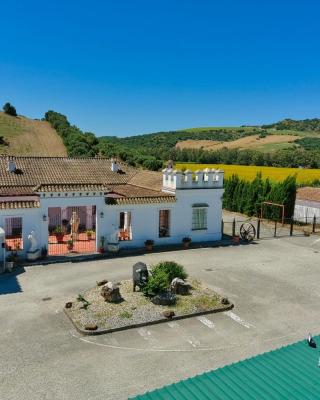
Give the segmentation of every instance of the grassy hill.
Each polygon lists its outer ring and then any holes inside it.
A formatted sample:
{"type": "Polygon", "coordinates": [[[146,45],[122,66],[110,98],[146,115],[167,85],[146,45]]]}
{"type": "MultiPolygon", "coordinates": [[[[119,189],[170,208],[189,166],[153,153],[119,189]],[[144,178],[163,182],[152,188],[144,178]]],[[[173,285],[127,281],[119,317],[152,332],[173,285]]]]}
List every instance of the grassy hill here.
{"type": "Polygon", "coordinates": [[[13,117],[1,112],[0,113],[0,139],[0,153],[21,156],[28,156],[32,155],[37,156],[66,156],[67,152],[65,147],[61,138],[48,122],[29,119],[21,116],[13,117]]]}

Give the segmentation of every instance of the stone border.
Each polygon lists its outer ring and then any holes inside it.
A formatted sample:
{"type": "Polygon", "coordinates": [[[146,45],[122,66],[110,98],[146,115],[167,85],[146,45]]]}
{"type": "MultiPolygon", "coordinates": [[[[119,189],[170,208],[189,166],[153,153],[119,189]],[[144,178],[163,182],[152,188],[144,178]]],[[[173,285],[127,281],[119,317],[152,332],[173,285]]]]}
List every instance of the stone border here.
{"type": "Polygon", "coordinates": [[[79,333],[85,336],[89,336],[100,335],[120,331],[146,326],[158,324],[165,322],[173,321],[198,316],[209,314],[219,313],[220,312],[232,310],[235,304],[231,303],[225,306],[222,305],[216,308],[209,310],[180,315],[176,315],[171,318],[167,318],[165,317],[155,320],[139,323],[134,324],[130,324],[116,328],[102,329],[98,329],[94,331],[85,330],[76,323],[72,318],[68,310],[64,306],[64,312],[79,333]]]}

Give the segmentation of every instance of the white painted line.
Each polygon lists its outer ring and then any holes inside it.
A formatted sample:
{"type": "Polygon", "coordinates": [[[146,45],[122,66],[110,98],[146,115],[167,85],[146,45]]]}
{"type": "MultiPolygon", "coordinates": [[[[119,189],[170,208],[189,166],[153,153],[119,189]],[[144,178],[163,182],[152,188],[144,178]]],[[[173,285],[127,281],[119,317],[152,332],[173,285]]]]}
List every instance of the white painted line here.
{"type": "Polygon", "coordinates": [[[189,344],[190,343],[195,349],[196,345],[196,344],[190,339],[187,340],[189,344]]]}
{"type": "Polygon", "coordinates": [[[170,328],[174,328],[175,329],[179,327],[180,326],[177,322],[173,321],[169,322],[167,324],[170,328]]]}
{"type": "Polygon", "coordinates": [[[245,327],[248,329],[251,327],[253,327],[253,325],[243,320],[237,315],[231,311],[227,311],[223,313],[232,319],[236,322],[245,327]]]}
{"type": "Polygon", "coordinates": [[[214,323],[210,320],[203,316],[198,316],[197,318],[200,322],[206,326],[211,329],[214,329],[214,323]]]}
{"type": "Polygon", "coordinates": [[[139,328],[137,331],[139,335],[145,339],[146,340],[148,340],[151,335],[151,332],[145,328],[139,328]]]}

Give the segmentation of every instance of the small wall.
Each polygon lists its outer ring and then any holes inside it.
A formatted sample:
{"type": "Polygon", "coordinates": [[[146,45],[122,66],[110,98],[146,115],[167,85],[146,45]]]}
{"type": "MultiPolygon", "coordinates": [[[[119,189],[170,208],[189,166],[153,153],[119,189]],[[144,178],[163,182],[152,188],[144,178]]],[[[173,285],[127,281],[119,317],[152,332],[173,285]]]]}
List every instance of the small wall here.
{"type": "Polygon", "coordinates": [[[320,222],[320,203],[318,202],[309,202],[300,200],[296,200],[294,212],[294,219],[297,221],[308,223],[312,223],[312,220],[315,215],[320,222]]]}

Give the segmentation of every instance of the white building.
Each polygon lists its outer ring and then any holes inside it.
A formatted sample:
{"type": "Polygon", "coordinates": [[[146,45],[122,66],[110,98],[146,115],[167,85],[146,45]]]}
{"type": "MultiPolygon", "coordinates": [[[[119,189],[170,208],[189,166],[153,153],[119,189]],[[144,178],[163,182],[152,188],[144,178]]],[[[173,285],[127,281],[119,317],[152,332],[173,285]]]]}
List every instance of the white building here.
{"type": "Polygon", "coordinates": [[[67,254],[67,241],[72,242],[73,252],[84,253],[99,251],[102,243],[105,249],[108,243],[118,237],[121,248],[136,247],[143,247],[146,240],[153,240],[155,245],[162,245],[180,243],[184,237],[190,237],[193,242],[212,241],[221,240],[221,221],[223,186],[223,171],[209,169],[193,173],[189,171],[182,172],[165,169],[162,173],[140,170],[103,158],[79,159],[52,157],[20,157],[12,158],[0,157],[0,226],[5,230],[6,251],[17,250],[19,254],[25,254],[30,248],[28,237],[31,231],[35,232],[39,248],[47,248],[49,255],[67,254]],[[70,227],[73,215],[76,215],[78,232],[76,236],[71,236],[70,227]]]}
{"type": "Polygon", "coordinates": [[[294,213],[294,219],[301,222],[308,223],[312,223],[315,216],[318,221],[320,220],[320,188],[312,187],[302,187],[297,190],[294,213]]]}

